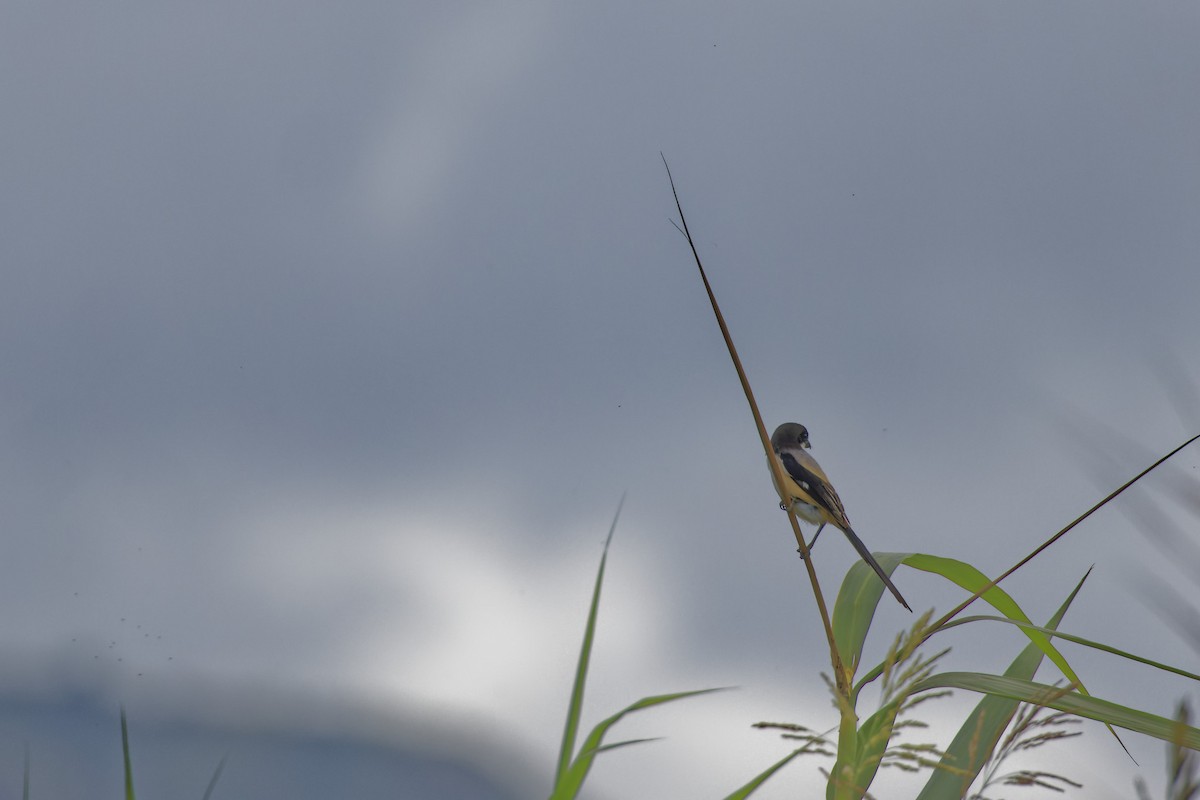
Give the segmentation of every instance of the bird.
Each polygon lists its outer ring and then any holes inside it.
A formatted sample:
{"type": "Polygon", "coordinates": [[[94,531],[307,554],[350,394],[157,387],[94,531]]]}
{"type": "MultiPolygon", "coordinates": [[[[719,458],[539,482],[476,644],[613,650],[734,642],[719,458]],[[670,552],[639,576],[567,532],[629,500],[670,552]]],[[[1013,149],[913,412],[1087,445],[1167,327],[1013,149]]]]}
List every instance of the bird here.
{"type": "Polygon", "coordinates": [[[832,524],[842,531],[861,557],[875,572],[900,603],[911,612],[911,608],[889,577],[851,527],[841,500],[825,473],[815,459],[806,451],[812,447],[806,426],[796,423],[784,423],[775,430],[771,438],[772,450],[781,463],[785,487],[780,488],[772,469],[772,477],[781,498],[780,509],[790,508],[799,518],[819,526],[809,550],[826,524],[832,524]]]}

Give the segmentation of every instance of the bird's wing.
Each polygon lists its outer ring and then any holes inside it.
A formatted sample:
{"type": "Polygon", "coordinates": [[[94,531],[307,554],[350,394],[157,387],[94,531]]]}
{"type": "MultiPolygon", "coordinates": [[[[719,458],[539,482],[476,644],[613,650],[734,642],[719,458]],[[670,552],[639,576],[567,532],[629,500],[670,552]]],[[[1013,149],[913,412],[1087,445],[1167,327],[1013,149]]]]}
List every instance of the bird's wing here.
{"type": "Polygon", "coordinates": [[[782,465],[791,478],[803,489],[807,492],[817,506],[821,508],[829,517],[831,522],[844,531],[850,527],[842,502],[818,463],[805,451],[793,448],[788,448],[779,453],[782,465]]]}
{"type": "Polygon", "coordinates": [[[834,525],[840,528],[862,558],[874,571],[899,602],[907,609],[912,610],[888,575],[877,562],[870,551],[851,528],[839,497],[816,460],[802,449],[788,448],[781,451],[776,451],[785,470],[792,479],[809,497],[800,499],[807,502],[811,499],[812,503],[818,506],[834,525]]]}

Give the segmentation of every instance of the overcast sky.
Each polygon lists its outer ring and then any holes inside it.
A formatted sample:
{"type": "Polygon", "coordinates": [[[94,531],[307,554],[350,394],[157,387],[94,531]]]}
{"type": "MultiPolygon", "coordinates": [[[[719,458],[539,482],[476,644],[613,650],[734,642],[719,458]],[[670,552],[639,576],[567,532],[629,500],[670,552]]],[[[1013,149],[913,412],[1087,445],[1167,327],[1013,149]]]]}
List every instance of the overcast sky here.
{"type": "MultiPolygon", "coordinates": [[[[731,684],[742,688],[632,720],[620,733],[668,739],[604,756],[593,773],[594,797],[723,796],[789,750],[749,724],[765,718],[832,726],[819,621],[743,398],[681,235],[659,153],[670,159],[686,213],[768,423],[803,421],[860,534],[872,549],[941,553],[997,573],[1200,426],[1200,93],[1200,8],[1193,2],[566,3],[17,3],[0,10],[0,566],[0,642],[8,656],[104,666],[128,703],[194,676],[240,686],[266,681],[477,719],[541,759],[548,787],[600,545],[622,492],[629,496],[613,547],[585,723],[649,693],[731,684]]],[[[1198,473],[1194,449],[1013,577],[1009,588],[1035,619],[1045,619],[1089,566],[1096,568],[1063,628],[1175,664],[1195,664],[1196,653],[1146,606],[1147,586],[1161,579],[1195,595],[1187,559],[1143,534],[1138,509],[1161,508],[1194,539],[1197,525],[1168,491],[1198,473]]],[[[1068,651],[1094,694],[1167,715],[1189,687],[1084,651],[1068,651]]],[[[1099,726],[1066,759],[1093,797],[1129,797],[1136,768],[1099,726]]],[[[1001,670],[1023,645],[1013,631],[993,629],[956,639],[947,668],[1001,670]]],[[[933,577],[901,567],[894,578],[915,609],[948,608],[959,596],[933,577]]],[[[825,589],[833,593],[855,554],[827,531],[816,554],[825,589]]],[[[815,763],[794,763],[762,797],[792,796],[815,781],[815,763]]],[[[883,598],[875,654],[912,618],[883,598]]],[[[1162,769],[1158,742],[1125,736],[1154,782],[1162,769]]],[[[943,704],[948,726],[973,697],[943,704]]]]}

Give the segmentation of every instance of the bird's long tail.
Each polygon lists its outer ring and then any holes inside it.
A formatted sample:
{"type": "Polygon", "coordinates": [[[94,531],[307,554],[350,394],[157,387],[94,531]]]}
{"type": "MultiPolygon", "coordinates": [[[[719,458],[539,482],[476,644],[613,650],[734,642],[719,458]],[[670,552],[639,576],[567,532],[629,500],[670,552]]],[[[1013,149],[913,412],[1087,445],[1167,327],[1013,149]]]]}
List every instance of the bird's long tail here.
{"type": "Polygon", "coordinates": [[[907,603],[888,575],[878,563],[862,541],[857,536],[851,528],[847,527],[843,532],[862,558],[875,572],[900,603],[911,612],[911,608],[907,603]]]}

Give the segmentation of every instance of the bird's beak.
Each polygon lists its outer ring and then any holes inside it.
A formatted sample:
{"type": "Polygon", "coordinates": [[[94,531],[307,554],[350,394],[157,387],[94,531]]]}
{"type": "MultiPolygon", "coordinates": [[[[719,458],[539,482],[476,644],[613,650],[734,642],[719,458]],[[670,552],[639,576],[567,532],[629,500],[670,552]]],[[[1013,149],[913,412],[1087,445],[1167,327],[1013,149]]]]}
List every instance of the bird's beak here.
{"type": "Polygon", "coordinates": [[[811,443],[806,439],[801,442],[801,446],[805,449],[811,449],[811,443]]]}

